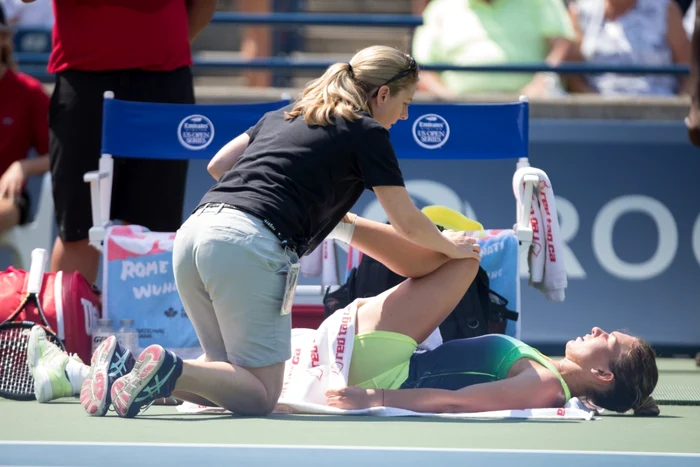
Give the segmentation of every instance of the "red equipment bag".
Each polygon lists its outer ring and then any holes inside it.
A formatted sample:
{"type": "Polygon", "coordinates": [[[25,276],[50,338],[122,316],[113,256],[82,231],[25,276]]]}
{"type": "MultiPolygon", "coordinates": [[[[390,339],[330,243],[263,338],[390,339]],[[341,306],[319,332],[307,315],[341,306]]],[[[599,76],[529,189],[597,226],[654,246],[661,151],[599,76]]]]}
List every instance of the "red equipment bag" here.
{"type": "MultiPolygon", "coordinates": [[[[39,298],[50,327],[63,342],[68,352],[77,354],[85,364],[90,364],[92,345],[91,339],[92,331],[101,315],[101,297],[99,291],[91,285],[80,272],[65,274],[61,271],[57,273],[45,273],[39,298]]],[[[17,308],[25,297],[29,272],[10,267],[6,270],[0,272],[0,323],[8,318],[17,308]]],[[[41,323],[42,319],[33,304],[29,304],[16,319],[41,323]]]]}

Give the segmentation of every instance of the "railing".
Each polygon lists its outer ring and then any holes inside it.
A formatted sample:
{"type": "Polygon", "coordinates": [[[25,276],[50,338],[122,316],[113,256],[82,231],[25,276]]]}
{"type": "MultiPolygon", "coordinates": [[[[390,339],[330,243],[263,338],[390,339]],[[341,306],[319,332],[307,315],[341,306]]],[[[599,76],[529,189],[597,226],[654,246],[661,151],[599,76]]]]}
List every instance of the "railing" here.
{"type": "MultiPolygon", "coordinates": [[[[413,28],[422,25],[422,16],[387,14],[341,14],[295,13],[246,14],[242,13],[217,12],[213,18],[212,23],[263,24],[298,26],[322,25],[405,28],[413,28]]],[[[421,65],[421,69],[435,71],[492,72],[512,72],[516,73],[551,72],[566,74],[601,73],[609,72],[621,74],[687,75],[690,71],[688,66],[680,65],[655,66],[635,65],[603,65],[580,63],[566,63],[554,66],[543,63],[523,64],[475,65],[466,66],[446,64],[421,65]]],[[[216,59],[195,55],[193,59],[196,68],[260,69],[281,70],[318,70],[328,68],[334,61],[279,56],[251,59],[216,59]]],[[[20,66],[45,66],[48,61],[49,53],[20,51],[15,54],[20,66]]],[[[50,31],[33,29],[18,31],[25,36],[32,34],[46,34],[50,31]]]]}
{"type": "Polygon", "coordinates": [[[255,14],[224,12],[218,12],[213,16],[212,23],[262,24],[312,26],[323,25],[381,27],[411,28],[422,25],[423,21],[421,16],[397,14],[355,14],[349,13],[343,14],[307,13],[279,13],[255,14]]]}

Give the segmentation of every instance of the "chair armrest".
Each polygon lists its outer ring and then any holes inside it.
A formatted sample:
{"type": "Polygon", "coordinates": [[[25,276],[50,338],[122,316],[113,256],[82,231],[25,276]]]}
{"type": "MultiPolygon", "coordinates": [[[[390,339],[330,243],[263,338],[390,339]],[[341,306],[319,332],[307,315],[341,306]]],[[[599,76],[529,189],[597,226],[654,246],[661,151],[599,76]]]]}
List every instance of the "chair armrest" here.
{"type": "Polygon", "coordinates": [[[108,172],[95,171],[91,171],[86,173],[83,175],[84,182],[90,183],[93,182],[96,182],[108,176],[108,172]]]}

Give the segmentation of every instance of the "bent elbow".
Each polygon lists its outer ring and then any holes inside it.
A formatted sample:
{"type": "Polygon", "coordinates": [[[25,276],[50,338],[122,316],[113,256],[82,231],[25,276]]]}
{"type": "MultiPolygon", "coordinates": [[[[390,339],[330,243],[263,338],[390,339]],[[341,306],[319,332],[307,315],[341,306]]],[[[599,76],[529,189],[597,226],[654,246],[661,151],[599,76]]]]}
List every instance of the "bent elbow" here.
{"type": "Polygon", "coordinates": [[[222,172],[219,166],[219,165],[215,159],[212,159],[207,166],[207,170],[210,175],[217,181],[219,180],[222,174],[222,172]]]}

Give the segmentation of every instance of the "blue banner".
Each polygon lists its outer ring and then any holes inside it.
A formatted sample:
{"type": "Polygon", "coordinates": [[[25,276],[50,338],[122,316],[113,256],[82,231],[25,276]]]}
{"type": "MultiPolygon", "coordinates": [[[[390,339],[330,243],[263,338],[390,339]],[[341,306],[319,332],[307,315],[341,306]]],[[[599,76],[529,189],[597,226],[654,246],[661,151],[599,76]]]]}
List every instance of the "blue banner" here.
{"type": "Polygon", "coordinates": [[[152,344],[158,344],[186,355],[196,357],[201,353],[198,338],[181,302],[174,280],[172,261],[172,246],[173,234],[150,232],[140,226],[118,226],[110,229],[105,244],[105,256],[103,314],[113,321],[114,328],[118,329],[120,320],[131,319],[139,334],[139,345],[142,349],[152,344]]]}

